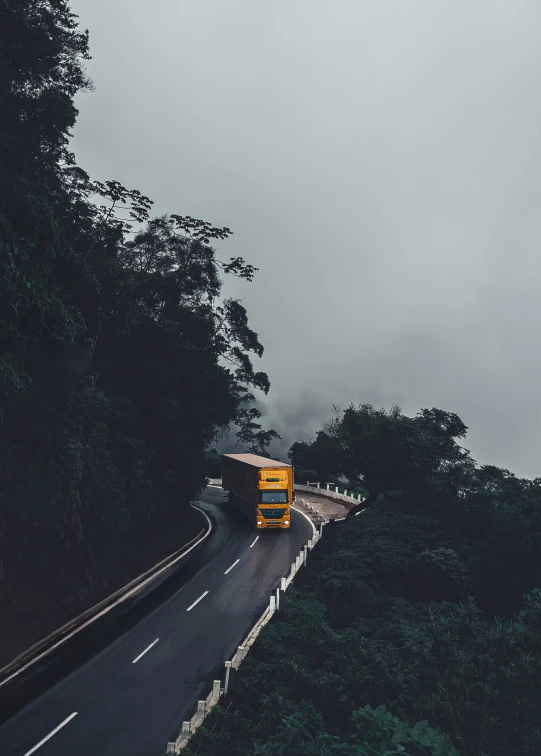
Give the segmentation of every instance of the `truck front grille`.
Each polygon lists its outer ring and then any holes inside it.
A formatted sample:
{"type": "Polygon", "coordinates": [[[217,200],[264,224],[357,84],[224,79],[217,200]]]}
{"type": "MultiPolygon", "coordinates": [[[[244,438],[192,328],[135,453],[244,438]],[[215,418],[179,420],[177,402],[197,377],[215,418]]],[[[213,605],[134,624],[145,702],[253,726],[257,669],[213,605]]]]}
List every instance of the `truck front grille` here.
{"type": "Polygon", "coordinates": [[[280,509],[260,509],[261,513],[264,519],[281,519],[284,515],[286,511],[285,507],[280,509]]]}

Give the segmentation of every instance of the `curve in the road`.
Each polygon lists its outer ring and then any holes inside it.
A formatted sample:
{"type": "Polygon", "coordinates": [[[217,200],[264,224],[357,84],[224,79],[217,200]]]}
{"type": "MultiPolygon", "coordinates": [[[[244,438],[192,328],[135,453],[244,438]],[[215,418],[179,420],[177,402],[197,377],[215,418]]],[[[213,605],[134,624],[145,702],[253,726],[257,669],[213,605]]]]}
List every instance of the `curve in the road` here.
{"type": "Polygon", "coordinates": [[[297,512],[293,517],[291,531],[264,533],[257,536],[247,522],[227,507],[221,489],[207,489],[199,505],[216,523],[213,535],[190,562],[185,578],[172,594],[105,648],[11,718],[0,727],[0,755],[5,756],[73,756],[149,756],[160,753],[169,737],[178,732],[179,724],[193,709],[206,688],[217,665],[228,659],[261,612],[272,590],[276,588],[311,533],[311,524],[297,512]]]}

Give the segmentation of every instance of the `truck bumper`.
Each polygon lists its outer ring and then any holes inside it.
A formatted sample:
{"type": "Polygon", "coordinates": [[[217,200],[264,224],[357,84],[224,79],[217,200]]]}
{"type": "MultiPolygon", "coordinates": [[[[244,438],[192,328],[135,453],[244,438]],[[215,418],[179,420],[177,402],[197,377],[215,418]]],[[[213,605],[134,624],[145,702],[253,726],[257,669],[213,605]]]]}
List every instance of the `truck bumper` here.
{"type": "Polygon", "coordinates": [[[256,524],[256,530],[290,530],[290,523],[286,524],[280,523],[270,523],[258,521],[256,524]]]}

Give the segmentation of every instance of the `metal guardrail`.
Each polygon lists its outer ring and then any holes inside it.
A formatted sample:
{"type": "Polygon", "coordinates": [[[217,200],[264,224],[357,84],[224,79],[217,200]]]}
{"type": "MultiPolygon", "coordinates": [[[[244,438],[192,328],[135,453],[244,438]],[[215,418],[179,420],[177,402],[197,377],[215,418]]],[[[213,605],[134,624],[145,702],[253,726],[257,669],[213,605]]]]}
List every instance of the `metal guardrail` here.
{"type": "Polygon", "coordinates": [[[207,521],[208,527],[201,530],[192,540],[141,575],[61,627],[34,645],[18,656],[0,670],[0,687],[4,686],[16,676],[63,644],[84,628],[104,615],[114,607],[135,595],[182,559],[209,535],[212,529],[212,524],[206,514],[196,507],[204,515],[207,521]]]}
{"type": "Polygon", "coordinates": [[[355,489],[348,489],[344,486],[338,485],[334,483],[326,483],[307,481],[305,486],[310,489],[320,489],[324,491],[328,491],[355,498],[361,501],[368,496],[368,490],[358,487],[355,489]]]}
{"type": "Polygon", "coordinates": [[[356,504],[361,503],[366,500],[366,497],[361,494],[355,493],[346,489],[342,489],[345,493],[340,493],[340,487],[336,486],[330,486],[330,484],[326,484],[326,488],[322,488],[319,484],[312,484],[308,483],[305,485],[295,484],[295,489],[301,491],[312,493],[316,495],[326,496],[335,500],[343,501],[356,504]]]}

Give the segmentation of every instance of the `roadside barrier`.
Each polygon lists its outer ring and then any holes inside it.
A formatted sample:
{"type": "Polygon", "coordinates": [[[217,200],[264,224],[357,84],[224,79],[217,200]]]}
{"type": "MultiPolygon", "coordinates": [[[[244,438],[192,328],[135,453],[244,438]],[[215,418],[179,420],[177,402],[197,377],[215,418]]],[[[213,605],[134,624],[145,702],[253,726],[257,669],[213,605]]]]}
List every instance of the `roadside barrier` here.
{"type": "Polygon", "coordinates": [[[223,687],[221,680],[214,680],[210,694],[206,699],[198,700],[196,712],[192,718],[183,722],[180,733],[176,740],[167,743],[167,753],[179,753],[184,748],[193,734],[201,725],[212,709],[221,699],[229,696],[234,683],[234,678],[242,662],[264,626],[269,622],[275,612],[279,611],[280,605],[280,594],[285,592],[302,566],[306,565],[308,552],[312,550],[323,536],[323,528],[329,521],[324,517],[317,528],[314,523],[304,512],[294,507],[303,516],[311,522],[313,534],[294,561],[291,566],[287,576],[280,579],[280,587],[275,589],[271,593],[268,606],[248,634],[244,641],[238,646],[231,660],[225,661],[225,671],[223,687]]]}
{"type": "Polygon", "coordinates": [[[6,684],[19,674],[63,644],[80,631],[109,612],[112,608],[134,596],[151,583],[179,562],[204,541],[209,535],[212,529],[212,523],[206,514],[197,507],[193,507],[203,514],[207,522],[205,527],[189,542],[180,549],[169,556],[129,583],[84,612],[21,654],[0,670],[0,688],[6,684]]]}
{"type": "Polygon", "coordinates": [[[338,486],[330,486],[330,484],[326,484],[326,488],[321,488],[319,483],[317,484],[312,484],[308,483],[305,485],[295,484],[295,490],[311,493],[322,496],[345,502],[359,504],[367,499],[360,494],[355,494],[346,490],[344,494],[339,493],[338,486]]]}
{"type": "MultiPolygon", "coordinates": [[[[302,549],[291,566],[288,575],[280,579],[280,587],[271,592],[269,604],[244,641],[237,648],[232,658],[226,661],[223,686],[221,680],[214,680],[209,696],[198,701],[196,712],[192,718],[183,722],[180,733],[176,740],[167,743],[167,753],[179,753],[187,744],[191,736],[201,725],[212,709],[220,700],[229,696],[234,683],[234,678],[243,660],[264,626],[269,622],[275,612],[279,611],[281,592],[285,592],[302,566],[306,565],[308,552],[312,550],[322,537],[324,526],[331,521],[323,516],[312,504],[299,498],[293,508],[312,523],[313,536],[302,549]],[[309,514],[304,513],[298,504],[307,509],[309,514]]],[[[323,497],[357,504],[365,500],[360,494],[348,495],[347,489],[343,495],[338,492],[338,486],[333,492],[328,484],[324,490],[318,485],[294,485],[296,491],[313,493],[323,497]]],[[[221,486],[221,479],[212,479],[210,485],[221,486]]],[[[345,517],[331,518],[333,522],[345,520],[345,517]]],[[[362,514],[361,510],[355,514],[362,514]]]]}

